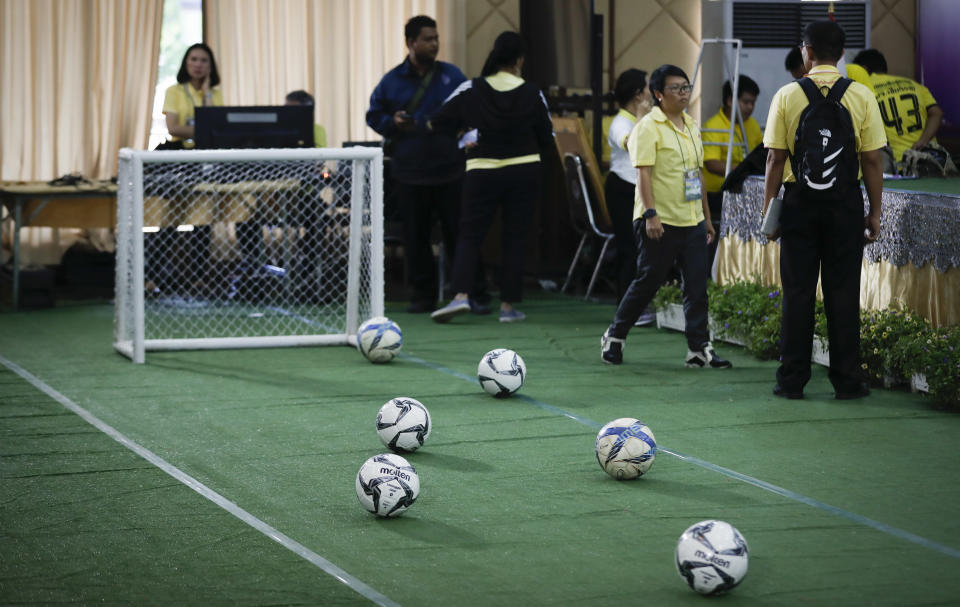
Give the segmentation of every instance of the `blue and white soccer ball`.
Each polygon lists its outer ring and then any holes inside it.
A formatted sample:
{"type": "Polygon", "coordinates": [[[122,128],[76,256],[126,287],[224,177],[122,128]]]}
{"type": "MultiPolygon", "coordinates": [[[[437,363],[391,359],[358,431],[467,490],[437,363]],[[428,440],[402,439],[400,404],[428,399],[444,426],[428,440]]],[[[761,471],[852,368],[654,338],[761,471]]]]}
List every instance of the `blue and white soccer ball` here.
{"type": "Polygon", "coordinates": [[[597,461],[606,473],[619,480],[626,480],[638,478],[647,472],[654,462],[656,451],[655,437],[648,427],[634,418],[619,418],[608,423],[598,432],[595,448],[597,461]]]}
{"type": "Polygon", "coordinates": [[[377,415],[376,424],[378,435],[383,444],[393,451],[400,452],[413,452],[422,446],[432,430],[430,414],[424,405],[415,399],[408,397],[396,397],[383,405],[377,415]]]}
{"type": "Polygon", "coordinates": [[[726,522],[717,520],[705,520],[697,523],[686,529],[679,539],[675,553],[675,559],[678,572],[693,590],[703,595],[713,595],[725,593],[737,586],[746,576],[748,569],[748,547],[745,539],[736,528],[726,522]]]}
{"type": "Polygon", "coordinates": [[[478,366],[478,379],[481,386],[487,393],[499,398],[505,398],[519,390],[525,380],[526,368],[524,361],[516,352],[508,349],[498,348],[485,353],[478,366]]]}
{"type": "Polygon", "coordinates": [[[369,458],[363,465],[356,476],[356,494],[362,506],[379,517],[395,517],[400,515],[416,501],[420,490],[419,478],[413,466],[404,458],[395,454],[382,454],[369,458]]]}
{"type": "Polygon", "coordinates": [[[375,317],[366,321],[358,327],[357,340],[357,348],[367,359],[374,363],[385,363],[390,361],[400,350],[402,346],[402,333],[398,325],[387,317],[375,317]]]}

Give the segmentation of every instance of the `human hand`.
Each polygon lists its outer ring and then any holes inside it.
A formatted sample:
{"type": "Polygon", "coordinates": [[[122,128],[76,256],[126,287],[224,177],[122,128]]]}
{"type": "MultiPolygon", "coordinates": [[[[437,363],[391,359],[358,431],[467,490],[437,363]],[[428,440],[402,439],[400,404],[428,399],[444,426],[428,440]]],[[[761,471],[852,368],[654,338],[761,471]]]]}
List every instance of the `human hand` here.
{"type": "Polygon", "coordinates": [[[660,220],[659,216],[653,215],[655,216],[645,219],[645,230],[648,237],[653,240],[659,240],[662,236],[664,232],[663,226],[660,220]]]}
{"type": "Polygon", "coordinates": [[[872,242],[876,241],[880,233],[881,225],[881,219],[879,215],[870,214],[864,217],[865,237],[868,242],[872,242]]]}
{"type": "Polygon", "coordinates": [[[710,221],[706,221],[706,240],[708,245],[712,244],[716,239],[716,232],[714,227],[710,221]]]}
{"type": "Polygon", "coordinates": [[[412,130],[414,121],[413,117],[403,110],[400,110],[395,113],[393,117],[395,126],[402,131],[412,130]]]}

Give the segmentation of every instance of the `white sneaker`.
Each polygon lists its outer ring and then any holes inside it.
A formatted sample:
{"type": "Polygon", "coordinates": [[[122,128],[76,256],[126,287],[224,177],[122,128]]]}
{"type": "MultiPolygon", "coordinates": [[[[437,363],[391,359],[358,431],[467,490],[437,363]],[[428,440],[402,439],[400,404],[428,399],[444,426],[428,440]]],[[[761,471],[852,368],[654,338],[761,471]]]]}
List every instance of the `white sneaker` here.
{"type": "Polygon", "coordinates": [[[706,342],[700,351],[688,351],[687,357],[685,363],[686,368],[728,368],[732,367],[732,363],[717,356],[710,342],[706,342]]]}

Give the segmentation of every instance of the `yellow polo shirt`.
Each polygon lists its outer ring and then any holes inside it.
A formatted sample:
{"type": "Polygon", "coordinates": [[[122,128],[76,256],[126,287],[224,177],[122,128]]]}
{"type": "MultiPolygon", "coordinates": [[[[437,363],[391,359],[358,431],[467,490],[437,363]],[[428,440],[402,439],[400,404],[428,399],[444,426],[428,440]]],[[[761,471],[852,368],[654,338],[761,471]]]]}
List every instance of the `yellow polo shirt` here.
{"type": "MultiPolygon", "coordinates": [[[[710,142],[727,143],[730,121],[721,108],[717,113],[704,123],[703,129],[721,129],[726,132],[702,132],[702,139],[704,143],[710,142]]],[[[752,116],[743,123],[746,131],[748,151],[752,151],[756,146],[762,143],[763,133],[759,124],[752,116]]],[[[704,160],[718,160],[725,163],[727,155],[727,146],[704,145],[704,160]]],[[[716,174],[704,169],[705,184],[708,192],[720,192],[725,177],[716,174]]],[[[745,156],[743,148],[738,145],[734,145],[732,155],[732,167],[743,161],[745,156]]],[[[743,136],[738,123],[734,129],[734,144],[743,142],[743,136]]]]}
{"type": "Polygon", "coordinates": [[[901,160],[904,152],[912,147],[919,139],[927,123],[927,109],[938,104],[927,87],[909,78],[878,73],[870,76],[879,106],[887,137],[897,161],[901,160]]]}
{"type": "MultiPolygon", "coordinates": [[[[794,141],[801,114],[808,104],[807,97],[798,83],[792,82],[778,89],[771,102],[763,140],[765,147],[772,149],[781,149],[793,153],[794,141]]],[[[840,102],[850,113],[855,133],[856,144],[858,153],[880,149],[886,144],[886,135],[876,99],[868,88],[856,82],[852,82],[840,102]]],[[[826,93],[822,87],[831,87],[840,77],[840,73],[835,66],[817,66],[807,75],[826,93]]],[[[795,182],[789,158],[784,167],[784,182],[795,182]]]]}
{"type": "MultiPolygon", "coordinates": [[[[695,226],[704,220],[701,198],[691,202],[685,199],[683,173],[685,169],[703,169],[704,154],[699,127],[692,117],[683,112],[684,128],[679,130],[667,117],[660,107],[656,107],[639,121],[626,140],[633,165],[637,167],[652,166],[652,190],[655,206],[662,223],[680,227],[695,226]]],[[[634,220],[639,219],[644,210],[639,186],[635,196],[634,220]]]]}
{"type": "MultiPolygon", "coordinates": [[[[194,108],[204,105],[202,92],[196,89],[189,83],[178,83],[167,88],[162,110],[164,114],[173,113],[177,115],[178,125],[183,126],[193,119],[195,114],[194,108]]],[[[222,93],[219,88],[213,88],[212,93],[212,106],[223,106],[222,93]]],[[[174,141],[181,141],[181,137],[170,137],[174,141]]]]}

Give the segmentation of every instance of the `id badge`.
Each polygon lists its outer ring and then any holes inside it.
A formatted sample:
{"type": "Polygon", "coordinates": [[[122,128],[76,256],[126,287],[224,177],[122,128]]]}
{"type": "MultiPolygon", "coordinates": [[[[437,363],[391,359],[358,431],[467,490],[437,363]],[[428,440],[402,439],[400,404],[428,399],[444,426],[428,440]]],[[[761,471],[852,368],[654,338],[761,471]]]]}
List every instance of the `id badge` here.
{"type": "Polygon", "coordinates": [[[684,171],[684,185],[685,201],[698,201],[702,200],[701,182],[699,169],[690,169],[684,171]]]}

